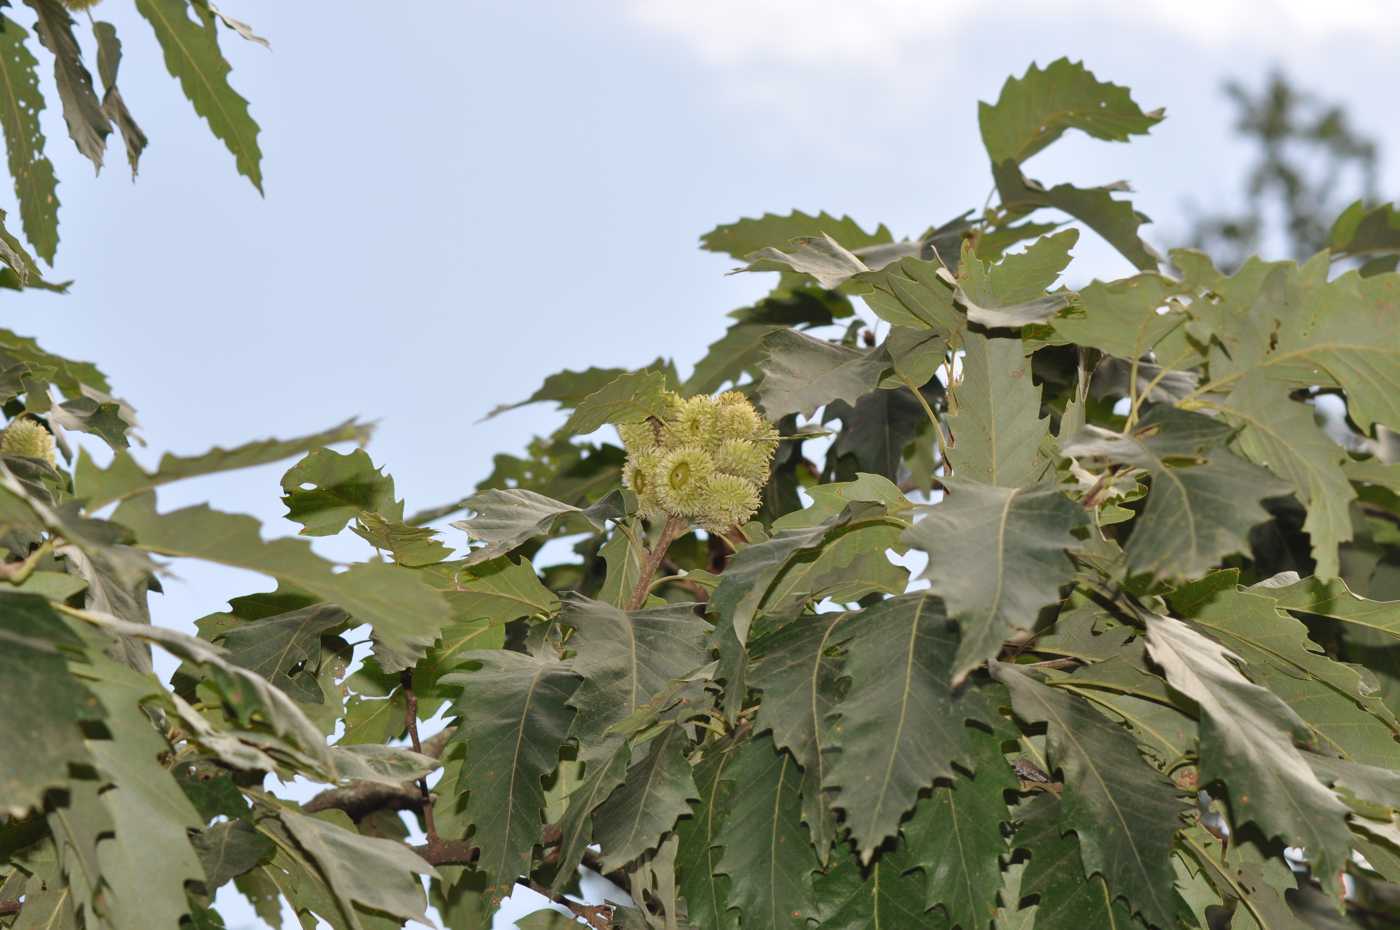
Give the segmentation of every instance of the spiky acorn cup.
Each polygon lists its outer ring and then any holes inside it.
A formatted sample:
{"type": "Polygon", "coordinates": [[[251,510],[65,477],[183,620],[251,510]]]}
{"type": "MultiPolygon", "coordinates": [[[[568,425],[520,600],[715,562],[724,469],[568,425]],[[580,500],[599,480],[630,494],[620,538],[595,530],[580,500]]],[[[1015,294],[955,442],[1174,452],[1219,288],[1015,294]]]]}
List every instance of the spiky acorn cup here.
{"type": "Polygon", "coordinates": [[[762,488],[768,479],[778,436],[742,393],[731,391],[716,397],[700,395],[684,399],[674,394],[668,395],[664,420],[656,419],[617,427],[628,455],[623,482],[637,494],[643,514],[650,517],[668,516],[719,533],[748,521],[760,506],[762,488]]]}
{"type": "Polygon", "coordinates": [[[78,12],[90,9],[98,4],[102,0],[63,0],[63,5],[72,11],[78,12]]]}
{"type": "Polygon", "coordinates": [[[51,433],[41,424],[33,419],[23,418],[12,421],[0,434],[0,453],[43,460],[52,467],[56,467],[55,441],[51,433]]]}

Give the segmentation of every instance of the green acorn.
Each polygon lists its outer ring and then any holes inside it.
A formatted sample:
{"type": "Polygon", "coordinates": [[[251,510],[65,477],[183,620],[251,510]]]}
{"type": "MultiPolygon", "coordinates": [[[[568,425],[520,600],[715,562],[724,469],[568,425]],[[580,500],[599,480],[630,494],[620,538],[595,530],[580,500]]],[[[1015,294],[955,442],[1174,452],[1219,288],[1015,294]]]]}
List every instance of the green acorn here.
{"type": "Polygon", "coordinates": [[[707,446],[711,444],[716,433],[717,407],[713,399],[705,395],[698,395],[684,400],[667,426],[678,443],[707,446]]]}
{"type": "Polygon", "coordinates": [[[658,430],[653,420],[648,420],[638,423],[623,424],[616,426],[625,449],[630,453],[637,454],[651,453],[658,447],[658,430]]]}
{"type": "Polygon", "coordinates": [[[664,454],[658,462],[656,470],[657,484],[656,493],[665,510],[677,516],[693,517],[703,509],[711,478],[715,475],[714,463],[709,453],[700,445],[685,445],[664,454]]]}
{"type": "Polygon", "coordinates": [[[719,472],[746,480],[756,486],[761,486],[766,483],[770,471],[771,451],[761,443],[740,439],[725,439],[719,446],[713,456],[716,468],[719,472]]]}
{"type": "Polygon", "coordinates": [[[38,421],[28,418],[21,418],[12,421],[0,435],[0,453],[11,455],[43,460],[52,467],[56,467],[55,441],[53,435],[38,421]]]}
{"type": "Polygon", "coordinates": [[[743,478],[727,474],[716,474],[710,479],[702,508],[697,515],[702,527],[712,532],[723,532],[747,522],[759,508],[761,502],[758,487],[743,478]]]}
{"type": "Polygon", "coordinates": [[[665,512],[656,492],[658,457],[650,451],[630,453],[623,471],[623,483],[637,495],[641,512],[647,516],[657,516],[665,512]]]}
{"type": "Polygon", "coordinates": [[[70,10],[76,12],[87,10],[97,5],[102,0],[63,0],[63,4],[70,10]]]}

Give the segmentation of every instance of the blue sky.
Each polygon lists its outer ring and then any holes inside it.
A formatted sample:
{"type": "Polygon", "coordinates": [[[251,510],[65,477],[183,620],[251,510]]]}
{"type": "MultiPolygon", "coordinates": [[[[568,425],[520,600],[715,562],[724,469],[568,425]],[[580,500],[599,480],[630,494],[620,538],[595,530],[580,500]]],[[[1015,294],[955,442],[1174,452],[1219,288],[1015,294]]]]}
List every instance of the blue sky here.
{"type": "MultiPolygon", "coordinates": [[[[9,326],[64,354],[98,361],[137,411],[149,444],[141,458],[318,429],[355,414],[381,423],[370,453],[392,472],[411,509],[458,498],[487,473],[494,452],[517,450],[560,418],[541,406],[477,424],[490,407],[527,396],[549,372],[592,365],[634,366],[667,354],[685,370],[725,328],[724,314],[765,290],[761,276],[726,276],[730,260],[696,250],[699,234],[745,214],[823,209],[911,235],[981,203],[991,183],[976,130],[976,100],[994,99],[1006,75],[1068,54],[1169,116],[1150,138],[1124,147],[1069,137],[1028,166],[1042,180],[1133,181],[1159,245],[1185,230],[1184,205],[1234,198],[1244,151],[1229,136],[1230,109],[1217,88],[1228,75],[1256,82],[1275,64],[1322,97],[1346,101],[1357,125],[1400,153],[1400,126],[1393,118],[1400,8],[1384,0],[1314,3],[1298,0],[946,3],[933,0],[534,0],[527,2],[324,3],[223,0],[222,7],[271,39],[271,52],[223,33],[235,82],[261,125],[267,198],[260,198],[179,94],[144,23],[121,0],[106,0],[94,13],[117,23],[126,46],[121,89],[152,141],[134,185],[115,147],[100,179],[75,153],[54,105],[45,114],[50,153],[59,168],[62,240],[54,277],[77,279],[69,296],[12,295],[9,326]]],[[[202,501],[264,518],[270,535],[294,532],[278,500],[279,466],[163,490],[164,508],[202,501]]],[[[154,611],[159,622],[179,627],[268,582],[235,572],[181,563],[154,611]]],[[[1118,276],[1129,269],[1090,237],[1079,246],[1080,275],[1118,276]]],[[[1400,190],[1400,157],[1382,171],[1382,190],[1400,190]]],[[[328,553],[360,556],[358,539],[319,545],[328,553]]],[[[229,927],[253,926],[250,912],[229,907],[229,927]]]]}

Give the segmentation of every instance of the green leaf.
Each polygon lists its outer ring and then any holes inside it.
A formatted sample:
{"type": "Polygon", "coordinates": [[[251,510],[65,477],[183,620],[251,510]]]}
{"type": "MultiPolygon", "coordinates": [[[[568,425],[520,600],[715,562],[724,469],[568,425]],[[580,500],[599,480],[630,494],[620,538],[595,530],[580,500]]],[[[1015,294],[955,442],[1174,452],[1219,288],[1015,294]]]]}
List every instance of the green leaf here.
{"type": "Polygon", "coordinates": [[[866,865],[885,839],[895,834],[902,816],[914,807],[920,792],[932,786],[937,777],[953,777],[953,762],[968,765],[973,736],[968,720],[994,721],[997,715],[981,689],[969,688],[955,694],[951,681],[957,635],[950,633],[940,600],[921,592],[881,601],[852,618],[852,636],[843,675],[850,679],[849,690],[831,713],[833,760],[828,767],[824,786],[833,792],[832,805],[844,812],[844,821],[866,865]]]}
{"type": "Polygon", "coordinates": [[[748,685],[764,693],[756,724],[756,733],[771,732],[776,747],[789,751],[802,768],[802,819],[807,825],[819,860],[825,866],[838,830],[823,788],[829,754],[823,750],[832,737],[829,717],[837,701],[839,680],[844,656],[840,654],[853,632],[847,620],[860,614],[829,613],[795,622],[766,638],[755,649],[755,661],[749,672],[748,685]]]}
{"type": "Polygon", "coordinates": [[[1134,913],[1140,913],[1151,926],[1174,927],[1174,907],[1170,892],[1174,879],[1170,855],[1184,805],[1172,783],[1143,760],[1128,732],[1081,699],[1040,684],[1022,670],[993,661],[991,674],[1008,687],[1016,715],[1029,723],[1046,722],[1050,765],[1063,774],[1061,830],[1073,830],[1078,838],[1085,874],[1104,876],[1113,898],[1126,897],[1134,913]]]}
{"type": "Polygon", "coordinates": [[[838,399],[853,403],[877,387],[883,374],[892,364],[883,348],[861,351],[785,329],[774,333],[765,340],[766,358],[762,366],[763,378],[758,387],[760,402],[769,419],[776,420],[793,412],[811,417],[817,408],[838,399]]]}
{"type": "Polygon", "coordinates": [[[275,847],[271,840],[259,832],[245,819],[223,821],[193,834],[191,840],[204,871],[206,891],[210,893],[234,878],[254,868],[273,854],[275,847]]]}
{"type": "Polygon", "coordinates": [[[1046,468],[1039,449],[1049,433],[1049,420],[1040,416],[1041,389],[1032,383],[1030,362],[1025,356],[1020,338],[991,338],[975,332],[966,332],[964,339],[963,379],[954,391],[956,413],[948,418],[952,438],[949,459],[957,476],[1003,487],[1019,487],[1034,483],[1046,468]]]}
{"type": "Polygon", "coordinates": [[[1040,793],[1018,808],[1020,824],[1015,834],[1014,846],[1031,851],[1031,858],[1021,878],[1020,894],[1024,899],[1036,895],[1035,930],[1083,930],[1090,927],[1129,930],[1133,917],[1121,898],[1114,898],[1101,874],[1085,878],[1078,841],[1074,833],[1061,833],[1063,815],[1060,802],[1049,793],[1040,793]]]}
{"type": "Polygon", "coordinates": [[[807,489],[812,502],[805,508],[786,514],[773,522],[772,528],[776,532],[812,527],[836,517],[851,503],[870,502],[883,504],[888,514],[899,516],[910,510],[911,504],[899,487],[881,475],[859,473],[853,481],[833,482],[814,485],[807,489]]]}
{"type": "Polygon", "coordinates": [[[623,782],[597,809],[594,816],[594,840],[601,846],[604,871],[609,871],[627,864],[659,845],[663,835],[674,827],[678,818],[690,811],[690,801],[700,798],[687,757],[690,741],[681,725],[671,724],[649,742],[646,756],[632,763],[623,782]]]}
{"type": "Polygon", "coordinates": [[[707,642],[710,626],[695,613],[694,604],[671,605],[629,612],[576,594],[569,598],[559,621],[575,630],[568,643],[574,654],[572,669],[583,679],[568,702],[577,712],[572,731],[580,743],[580,758],[588,763],[609,728],[629,717],[662,692],[676,679],[691,673],[709,661],[707,642]]]}
{"type": "Polygon", "coordinates": [[[812,876],[818,864],[800,819],[799,768],[788,753],[776,750],[770,738],[754,736],[738,749],[727,773],[733,783],[729,812],[718,832],[717,841],[724,851],[715,869],[729,879],[728,907],[739,909],[744,930],[803,930],[808,919],[815,917],[812,895],[812,876]]]}
{"type": "Polygon", "coordinates": [[[324,819],[298,814],[284,808],[276,813],[283,825],[315,862],[327,885],[342,902],[346,913],[354,914],[349,901],[395,917],[427,923],[426,901],[418,874],[437,877],[436,869],[399,842],[360,834],[324,819]]]}
{"type": "Polygon", "coordinates": [[[607,567],[604,582],[598,593],[598,599],[619,608],[625,605],[633,590],[640,580],[647,553],[639,540],[634,524],[634,532],[627,533],[615,531],[599,551],[607,567]]]}
{"type": "Polygon", "coordinates": [[[460,721],[455,741],[467,742],[467,758],[458,792],[468,792],[467,815],[476,830],[474,840],[481,850],[477,867],[487,875],[489,893],[497,900],[508,894],[518,876],[528,872],[533,847],[540,841],[545,797],[541,779],[554,770],[574,711],[566,704],[578,683],[573,671],[561,663],[503,650],[467,653],[463,658],[480,665],[479,670],[445,675],[442,683],[462,687],[462,695],[452,706],[460,721]]]}
{"type": "Polygon", "coordinates": [[[586,764],[583,781],[568,796],[568,803],[563,816],[559,821],[560,835],[558,864],[551,891],[556,894],[560,893],[575,880],[578,866],[588,846],[594,842],[595,821],[594,816],[599,806],[621,785],[627,776],[630,753],[626,740],[615,736],[608,739],[605,752],[594,747],[589,752],[591,761],[586,764]]]}
{"type": "Polygon", "coordinates": [[[533,537],[548,534],[559,518],[574,515],[583,516],[599,532],[604,528],[604,519],[615,516],[608,509],[612,503],[611,496],[589,508],[576,507],[527,489],[513,488],[504,490],[486,490],[466,499],[463,506],[475,512],[474,517],[451,524],[486,545],[472,550],[465,560],[465,565],[473,565],[504,555],[533,537]]]}
{"type": "Polygon", "coordinates": [[[972,241],[964,240],[957,278],[959,283],[956,300],[963,305],[970,321],[991,328],[1017,327],[1046,321],[1070,303],[1065,294],[1046,295],[1046,291],[1070,262],[1070,250],[1078,240],[1078,230],[1069,229],[1038,240],[1021,253],[1008,255],[995,264],[985,263],[978,258],[972,241]]]}
{"type": "MultiPolygon", "coordinates": [[[[1139,359],[1148,354],[1168,336],[1186,324],[1188,317],[1181,305],[1169,299],[1183,291],[1180,285],[1156,273],[1143,273],[1126,278],[1108,282],[1096,281],[1079,290],[1074,312],[1057,317],[1051,324],[1057,335],[1077,345],[1094,348],[1126,360],[1139,359]],[[1167,312],[1157,312],[1164,307],[1167,312]]],[[[1173,360],[1177,366],[1188,359],[1173,360]]]]}
{"type": "Polygon", "coordinates": [[[81,643],[43,599],[32,595],[0,594],[0,674],[10,691],[13,706],[0,716],[0,745],[26,748],[24,752],[8,751],[0,754],[0,811],[14,818],[24,817],[32,809],[42,807],[45,791],[66,785],[70,766],[92,765],[80,728],[81,721],[103,717],[103,710],[90,689],[70,674],[64,655],[81,649],[81,643]]]}
{"type": "Polygon", "coordinates": [[[1309,639],[1307,626],[1278,609],[1267,584],[1243,590],[1236,588],[1237,572],[1225,570],[1173,592],[1169,599],[1175,612],[1212,636],[1244,662],[1251,679],[1283,700],[1309,726],[1311,742],[1326,752],[1361,762],[1400,769],[1400,744],[1395,741],[1400,725],[1361,670],[1328,657],[1321,646],[1309,639]]]}
{"type": "Polygon", "coordinates": [[[1268,384],[1263,378],[1245,377],[1223,401],[1207,400],[1208,405],[1242,428],[1237,441],[1242,452],[1253,461],[1264,466],[1291,486],[1294,494],[1307,509],[1307,518],[1302,527],[1309,534],[1316,575],[1323,578],[1336,577],[1340,569],[1338,547],[1353,538],[1349,504],[1357,496],[1342,468],[1347,453],[1316,424],[1312,405],[1293,402],[1279,386],[1268,384]]]}
{"type": "Polygon", "coordinates": [[[1258,501],[1286,493],[1288,487],[1264,470],[1230,453],[1223,447],[1235,430],[1209,417],[1157,405],[1128,433],[1120,434],[1088,425],[1064,447],[1065,454],[1081,459],[1100,458],[1144,469],[1153,481],[1145,509],[1134,522],[1134,530],[1125,548],[1129,571],[1159,577],[1195,577],[1209,570],[1224,556],[1248,549],[1248,529],[1270,518],[1258,501]]]}
{"type": "Polygon", "coordinates": [[[370,624],[374,628],[380,660],[386,671],[403,670],[425,654],[451,616],[448,603],[411,570],[378,563],[357,564],[345,572],[335,573],[333,564],[314,555],[305,541],[292,539],[261,540],[257,521],[250,517],[223,513],[201,505],[159,515],[155,510],[153,495],[146,494],[125,500],[113,515],[113,521],[129,528],[137,538],[136,547],[171,557],[190,557],[266,574],[348,611],[357,622],[370,624]]]}
{"type": "Polygon", "coordinates": [[[1280,607],[1308,614],[1323,616],[1365,630],[1400,639],[1400,601],[1371,600],[1355,594],[1342,579],[1299,578],[1295,575],[1283,575],[1266,592],[1280,607]]]}
{"type": "MultiPolygon", "coordinates": [[[[842,427],[828,453],[828,461],[836,462],[835,475],[848,480],[859,472],[869,472],[895,481],[903,466],[905,449],[923,433],[930,448],[932,444],[931,424],[923,407],[910,391],[879,390],[869,393],[853,406],[838,400],[827,405],[822,422],[841,421],[842,427]]],[[[921,389],[925,401],[932,404],[942,402],[942,386],[936,382],[921,389]]]]}
{"type": "Polygon", "coordinates": [[[993,174],[1004,208],[1017,213],[1025,213],[1040,208],[1057,209],[1083,222],[1129,260],[1140,271],[1156,271],[1160,259],[1139,235],[1139,228],[1150,219],[1135,209],[1130,201],[1114,199],[1113,194],[1127,190],[1123,184],[1084,188],[1063,184],[1048,188],[1039,182],[1025,177],[1014,163],[993,164],[993,174]]]}
{"type": "Polygon", "coordinates": [[[599,368],[593,367],[579,372],[567,370],[550,375],[530,397],[518,402],[495,407],[483,417],[483,421],[515,409],[538,402],[554,401],[562,408],[575,407],[585,398],[627,372],[620,368],[599,368]]]}
{"type": "Polygon", "coordinates": [[[236,626],[215,639],[229,651],[229,660],[260,675],[298,701],[309,703],[321,703],[326,699],[316,678],[321,655],[321,637],[336,628],[346,625],[350,617],[341,608],[325,604],[316,605],[236,626]]]}
{"type": "Polygon", "coordinates": [[[1154,616],[1148,622],[1148,650],[1173,687],[1200,705],[1201,782],[1222,781],[1229,791],[1232,815],[1237,823],[1254,822],[1271,837],[1282,837],[1287,844],[1304,847],[1304,855],[1328,883],[1346,860],[1348,845],[1346,808],[1316,776],[1295,745],[1295,740],[1307,741],[1306,727],[1293,711],[1274,694],[1246,679],[1230,660],[1239,658],[1178,619],[1154,616]]]}
{"type": "Polygon", "coordinates": [[[653,369],[643,369],[620,375],[579,401],[573,413],[561,429],[561,433],[581,435],[591,433],[608,423],[621,424],[643,421],[649,417],[663,418],[669,409],[666,394],[669,387],[665,372],[653,369]]]}
{"type": "Polygon", "coordinates": [[[863,868],[848,846],[839,847],[839,857],[834,866],[814,880],[813,895],[818,916],[815,930],[901,930],[934,926],[934,917],[924,911],[923,886],[916,876],[907,874],[914,864],[904,846],[883,852],[875,862],[863,868]]]}
{"type": "Polygon", "coordinates": [[[368,436],[371,428],[354,420],[350,420],[328,430],[288,440],[267,439],[255,441],[229,449],[215,448],[199,456],[186,457],[165,453],[155,471],[145,471],[126,452],[118,452],[107,467],[98,466],[85,449],[80,449],[74,471],[74,483],[77,496],[83,498],[89,511],[95,511],[107,505],[176,481],[271,463],[327,445],[347,441],[363,442],[368,436]]]}
{"type": "Polygon", "coordinates": [[[94,21],[93,29],[98,48],[98,71],[103,87],[102,112],[121,134],[132,174],[135,178],[140,157],[149,141],[130,112],[117,86],[117,76],[121,59],[121,43],[112,24],[102,21],[94,21]]]}
{"type": "Polygon", "coordinates": [[[391,512],[395,502],[393,480],[374,466],[368,454],[360,448],[344,454],[318,447],[286,472],[280,482],[284,493],[282,500],[289,510],[285,517],[302,525],[301,535],[326,536],[338,533],[362,512],[391,512]]]}
{"type": "Polygon", "coordinates": [[[1072,580],[1075,569],[1066,552],[1079,544],[1072,531],[1089,523],[1086,512],[1054,487],[1000,488],[960,479],[942,479],[947,495],[902,537],[905,542],[928,553],[928,564],[923,574],[945,603],[948,616],[959,623],[960,635],[952,678],[956,685],[984,661],[995,657],[1014,631],[1030,629],[1040,609],[1060,600],[1060,588],[1072,580]]]}
{"type": "Polygon", "coordinates": [[[107,137],[113,129],[97,98],[90,73],[82,62],[82,53],[73,31],[74,22],[67,9],[57,0],[25,0],[37,15],[36,31],[43,45],[54,56],[54,75],[69,133],[80,152],[92,162],[97,170],[101,170],[107,137]]]}
{"type": "MultiPolygon", "coordinates": [[[[365,511],[359,514],[351,528],[354,533],[364,539],[377,549],[387,551],[395,563],[408,567],[421,567],[441,562],[452,553],[452,549],[439,541],[435,530],[425,527],[409,525],[401,520],[389,519],[378,513],[365,511]]],[[[394,509],[401,511],[401,505],[394,509]]]]}
{"type": "MultiPolygon", "coordinates": [[[[0,17],[0,79],[4,84],[4,94],[0,98],[0,123],[5,137],[10,175],[13,179],[25,236],[40,256],[52,265],[58,242],[56,180],[52,163],[44,154],[45,141],[40,125],[40,116],[45,104],[38,85],[37,62],[25,45],[28,34],[16,21],[0,17]]],[[[0,250],[9,265],[23,278],[28,274],[22,254],[7,243],[7,249],[0,250]]]]}
{"type": "Polygon", "coordinates": [[[228,79],[231,69],[219,49],[214,16],[205,4],[189,4],[186,0],[136,0],[137,9],[150,23],[162,49],[167,69],[178,81],[197,113],[207,121],[213,134],[222,141],[234,157],[239,173],[245,176],[262,192],[261,153],[257,141],[259,127],[249,114],[247,101],[229,86],[228,79]]]}
{"type": "Polygon", "coordinates": [[[152,676],[141,675],[113,661],[94,656],[94,670],[100,675],[88,684],[109,712],[103,723],[112,739],[87,742],[97,769],[114,786],[101,791],[100,798],[111,819],[116,839],[96,844],[103,882],[110,888],[102,896],[112,926],[176,926],[188,907],[184,883],[205,881],[206,875],[188,834],[191,829],[202,827],[204,823],[162,761],[171,749],[140,705],[163,690],[152,676]]]}
{"type": "Polygon", "coordinates": [[[965,318],[954,306],[956,281],[941,262],[921,260],[911,256],[878,270],[860,274],[849,287],[861,296],[876,315],[894,325],[920,330],[932,329],[945,336],[961,331],[965,326],[965,318]]]}
{"type": "Polygon", "coordinates": [[[999,737],[978,732],[971,741],[973,778],[958,776],[935,785],[930,796],[921,800],[903,829],[909,864],[923,870],[926,888],[925,903],[929,909],[940,905],[953,925],[967,928],[989,926],[996,908],[1001,878],[1001,857],[1007,851],[1001,825],[1010,819],[1004,793],[1018,790],[1018,781],[1001,753],[999,737]]]}
{"type": "Polygon", "coordinates": [[[1345,209],[1331,228],[1328,239],[1328,250],[1340,255],[1362,256],[1400,252],[1400,214],[1395,205],[1389,203],[1367,208],[1365,202],[1358,200],[1345,209]]]}
{"type": "Polygon", "coordinates": [[[752,272],[788,270],[809,276],[824,288],[835,289],[854,276],[871,270],[861,259],[828,235],[824,234],[818,236],[802,237],[793,240],[787,252],[775,247],[763,248],[747,256],[749,264],[739,270],[752,272]]]}
{"type": "Polygon", "coordinates": [[[1033,64],[1022,78],[1008,78],[996,104],[979,103],[979,123],[985,147],[994,165],[1008,160],[1020,163],[1054,142],[1068,129],[1077,129],[1096,139],[1127,142],[1131,136],[1145,134],[1164,117],[1161,111],[1143,112],[1133,100],[1127,88],[1099,80],[1081,63],[1061,57],[1043,69],[1033,64]]]}
{"type": "Polygon", "coordinates": [[[738,930],[739,914],[728,906],[730,880],[718,871],[721,854],[718,846],[721,826],[729,811],[735,783],[727,776],[727,768],[734,758],[731,745],[708,750],[693,772],[699,796],[688,815],[680,818],[675,829],[678,840],[677,868],[679,888],[686,902],[688,917],[694,927],[706,930],[738,930]]]}
{"type": "Polygon", "coordinates": [[[813,216],[798,211],[785,215],[765,214],[758,218],[745,218],[730,224],[722,225],[701,237],[702,248],[714,252],[720,252],[741,260],[764,247],[784,245],[796,238],[829,235],[849,249],[892,242],[894,238],[882,224],[872,233],[867,233],[850,217],[833,217],[823,212],[813,216]]]}

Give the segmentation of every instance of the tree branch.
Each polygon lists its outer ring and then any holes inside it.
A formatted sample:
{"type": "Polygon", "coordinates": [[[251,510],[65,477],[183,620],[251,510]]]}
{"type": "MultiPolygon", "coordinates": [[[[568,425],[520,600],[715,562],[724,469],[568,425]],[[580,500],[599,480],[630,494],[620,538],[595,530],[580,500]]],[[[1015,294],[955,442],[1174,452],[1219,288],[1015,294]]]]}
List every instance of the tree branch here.
{"type": "Polygon", "coordinates": [[[8,900],[6,901],[0,901],[0,916],[12,915],[20,912],[24,902],[17,900],[8,900]]]}
{"type": "Polygon", "coordinates": [[[645,602],[650,590],[651,583],[672,542],[683,534],[689,524],[683,519],[672,515],[667,517],[655,546],[649,551],[640,576],[626,604],[628,611],[639,609],[645,602]]]}
{"type": "MultiPolygon", "coordinates": [[[[422,754],[423,747],[419,737],[417,725],[417,698],[412,686],[412,670],[404,670],[401,675],[401,686],[406,698],[405,718],[408,731],[414,751],[422,754]]],[[[421,793],[421,810],[428,839],[430,846],[439,840],[434,818],[433,805],[434,800],[426,781],[426,776],[416,781],[421,793]]]]}
{"type": "MultiPolygon", "coordinates": [[[[424,800],[420,787],[411,781],[396,785],[365,781],[356,781],[348,785],[324,790],[303,805],[303,811],[310,813],[332,809],[342,810],[355,822],[378,810],[421,810],[424,800]]],[[[421,743],[421,753],[439,759],[456,730],[456,726],[450,726],[421,743]]]]}

